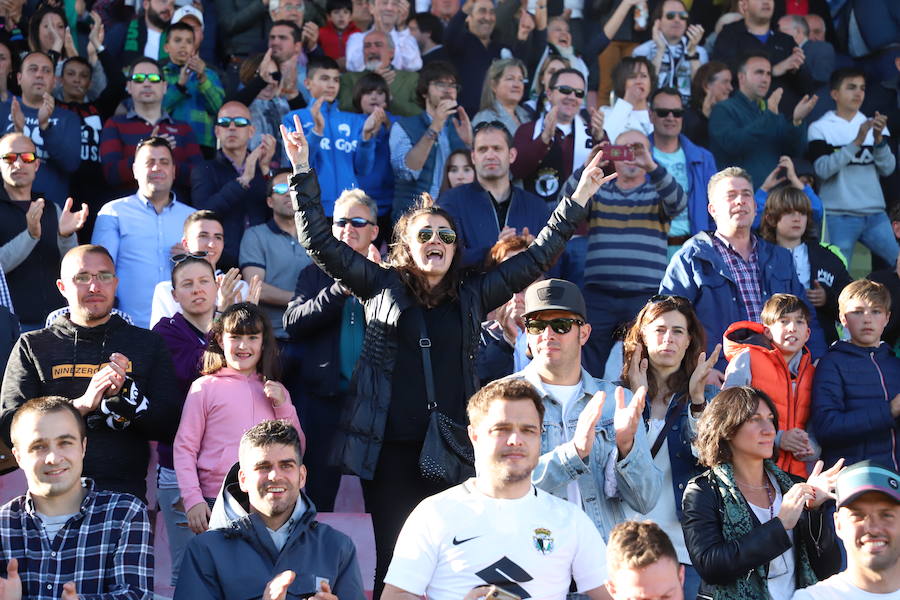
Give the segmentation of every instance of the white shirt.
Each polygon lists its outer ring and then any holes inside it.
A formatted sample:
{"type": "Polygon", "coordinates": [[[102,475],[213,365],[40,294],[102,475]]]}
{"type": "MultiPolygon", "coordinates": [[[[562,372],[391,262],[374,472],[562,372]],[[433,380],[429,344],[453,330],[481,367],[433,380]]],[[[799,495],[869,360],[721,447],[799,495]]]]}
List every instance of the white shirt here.
{"type": "MultiPolygon", "coordinates": [[[[583,386],[581,381],[575,385],[559,385],[543,384],[549,395],[559,402],[562,407],[562,412],[564,421],[570,417],[566,414],[571,404],[583,395],[583,386]]],[[[568,484],[567,489],[567,496],[569,501],[581,507],[581,498],[577,478],[568,484]]],[[[563,431],[566,435],[566,441],[570,441],[572,437],[568,435],[568,431],[563,431]]]]}
{"type": "Polygon", "coordinates": [[[144,49],[144,56],[158,61],[160,50],[161,32],[147,28],[147,40],[144,49]]]}
{"type": "MultiPolygon", "coordinates": [[[[393,29],[390,33],[394,46],[394,56],[391,64],[396,70],[419,71],[422,67],[422,60],[417,43],[407,28],[401,32],[393,29]]],[[[359,72],[365,70],[365,64],[363,50],[363,44],[365,36],[370,31],[354,33],[348,38],[345,51],[347,71],[359,72]]]]}
{"type": "Polygon", "coordinates": [[[525,496],[517,499],[499,499],[486,496],[475,488],[475,478],[422,501],[409,516],[398,538],[385,582],[417,595],[425,595],[431,600],[459,600],[474,587],[488,583],[499,584],[509,592],[536,600],[565,600],[573,577],[580,593],[599,587],[606,580],[605,545],[597,529],[580,508],[533,487],[525,496]]]}
{"type": "Polygon", "coordinates": [[[845,572],[840,572],[827,579],[809,587],[796,591],[792,600],[900,600],[900,590],[884,594],[869,592],[862,590],[852,583],[845,572]]]}
{"type": "MultiPolygon", "coordinates": [[[[767,582],[768,591],[772,600],[791,600],[795,590],[795,568],[794,549],[792,545],[782,554],[770,561],[767,582]]],[[[782,504],[782,494],[776,481],[767,473],[775,491],[775,498],[771,507],[759,507],[749,502],[748,504],[762,525],[778,515],[782,504]]],[[[792,543],[794,539],[793,531],[786,531],[792,543]]]]}

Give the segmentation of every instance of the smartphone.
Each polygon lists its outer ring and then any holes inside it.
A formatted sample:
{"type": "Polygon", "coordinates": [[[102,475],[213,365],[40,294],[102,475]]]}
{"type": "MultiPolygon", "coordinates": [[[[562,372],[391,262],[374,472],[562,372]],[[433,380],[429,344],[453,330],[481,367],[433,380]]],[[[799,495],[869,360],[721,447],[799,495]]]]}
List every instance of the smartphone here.
{"type": "Polygon", "coordinates": [[[489,600],[522,600],[519,596],[493,585],[489,589],[485,599],[489,600]]]}
{"type": "Polygon", "coordinates": [[[606,148],[604,155],[604,158],[614,161],[634,161],[634,153],[631,147],[624,145],[611,145],[606,148]]]}

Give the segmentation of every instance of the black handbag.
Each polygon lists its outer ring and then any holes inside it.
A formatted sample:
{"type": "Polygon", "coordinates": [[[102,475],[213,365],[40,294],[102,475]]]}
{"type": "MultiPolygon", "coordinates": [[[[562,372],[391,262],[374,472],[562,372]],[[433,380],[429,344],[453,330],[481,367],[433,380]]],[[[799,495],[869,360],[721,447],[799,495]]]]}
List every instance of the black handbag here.
{"type": "Polygon", "coordinates": [[[419,460],[419,468],[422,478],[435,484],[456,485],[475,475],[474,460],[474,451],[466,427],[455,422],[451,418],[437,410],[430,353],[431,341],[428,336],[424,316],[421,310],[417,310],[420,332],[419,346],[422,352],[423,366],[429,415],[429,422],[419,460]]]}

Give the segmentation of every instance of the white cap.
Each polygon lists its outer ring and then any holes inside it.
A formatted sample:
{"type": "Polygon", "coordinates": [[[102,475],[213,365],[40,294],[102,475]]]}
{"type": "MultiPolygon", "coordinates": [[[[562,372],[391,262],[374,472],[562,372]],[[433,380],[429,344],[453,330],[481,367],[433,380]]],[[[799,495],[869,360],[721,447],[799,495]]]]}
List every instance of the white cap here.
{"type": "Polygon", "coordinates": [[[173,24],[182,21],[186,16],[190,16],[196,18],[202,27],[204,24],[203,13],[192,5],[185,5],[176,10],[171,20],[173,24]]]}

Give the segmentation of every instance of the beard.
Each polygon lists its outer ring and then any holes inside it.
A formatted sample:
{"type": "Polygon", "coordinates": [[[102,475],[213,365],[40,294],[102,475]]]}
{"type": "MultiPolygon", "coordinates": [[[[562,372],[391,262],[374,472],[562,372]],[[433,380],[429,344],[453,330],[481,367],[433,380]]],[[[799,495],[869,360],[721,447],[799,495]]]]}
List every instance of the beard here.
{"type": "Polygon", "coordinates": [[[381,68],[382,64],[382,60],[379,58],[373,58],[365,62],[365,70],[370,71],[375,71],[380,68],[381,68]]]}
{"type": "Polygon", "coordinates": [[[162,30],[164,30],[169,24],[169,22],[163,19],[160,14],[153,9],[152,6],[148,6],[147,13],[147,18],[152,25],[162,30]]]}

